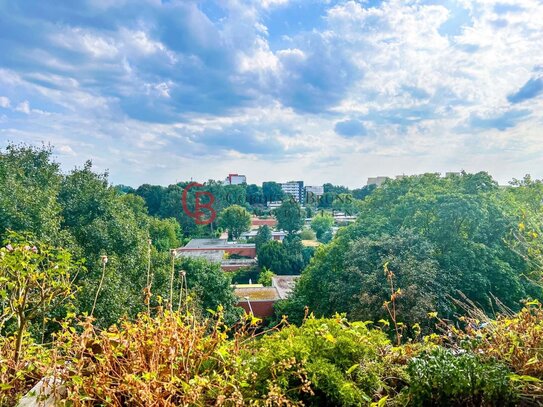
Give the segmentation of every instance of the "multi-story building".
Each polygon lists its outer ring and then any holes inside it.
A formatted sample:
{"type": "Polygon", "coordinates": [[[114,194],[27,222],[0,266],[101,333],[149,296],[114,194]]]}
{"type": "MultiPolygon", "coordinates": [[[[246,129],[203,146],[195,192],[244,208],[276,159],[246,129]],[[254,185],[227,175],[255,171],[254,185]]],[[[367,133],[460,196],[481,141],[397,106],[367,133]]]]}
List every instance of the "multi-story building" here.
{"type": "Polygon", "coordinates": [[[321,186],[305,186],[304,191],[304,203],[311,205],[312,204],[317,205],[319,201],[319,198],[324,195],[324,188],[321,184],[321,186]]]}
{"type": "Polygon", "coordinates": [[[303,204],[304,200],[304,185],[303,181],[288,181],[290,182],[280,184],[284,193],[292,196],[298,203],[303,204]]]}
{"type": "Polygon", "coordinates": [[[245,175],[233,174],[229,174],[226,179],[225,182],[226,184],[231,185],[237,185],[246,183],[246,177],[245,175]]]}

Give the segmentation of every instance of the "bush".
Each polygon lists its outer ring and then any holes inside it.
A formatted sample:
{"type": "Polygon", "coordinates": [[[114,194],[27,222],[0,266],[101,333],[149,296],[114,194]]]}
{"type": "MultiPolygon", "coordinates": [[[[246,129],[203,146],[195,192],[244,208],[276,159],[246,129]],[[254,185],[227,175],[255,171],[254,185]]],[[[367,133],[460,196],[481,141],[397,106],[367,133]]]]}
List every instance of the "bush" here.
{"type": "Polygon", "coordinates": [[[410,381],[409,393],[411,401],[414,405],[437,406],[495,406],[514,405],[517,398],[509,378],[509,370],[502,365],[494,363],[483,363],[474,355],[470,353],[455,355],[449,350],[439,347],[430,352],[415,358],[409,363],[408,370],[410,381]]]}
{"type": "Polygon", "coordinates": [[[308,229],[306,228],[301,231],[299,235],[302,240],[315,240],[316,238],[315,232],[312,231],[314,230],[308,229]]]}
{"type": "Polygon", "coordinates": [[[276,405],[293,405],[302,403],[309,406],[354,406],[367,405],[373,400],[378,400],[391,391],[390,387],[385,381],[385,377],[400,377],[404,375],[402,366],[396,363],[400,357],[394,352],[388,352],[388,356],[383,357],[390,344],[385,334],[378,330],[369,330],[363,322],[348,323],[345,319],[338,316],[332,319],[307,319],[301,327],[290,326],[253,344],[252,353],[243,357],[250,362],[250,368],[255,374],[255,380],[253,384],[253,398],[273,399],[276,405]]]}
{"type": "Polygon", "coordinates": [[[241,405],[243,401],[242,388],[248,386],[249,372],[237,356],[238,339],[228,340],[228,329],[222,324],[219,316],[218,322],[200,323],[189,316],[166,312],[154,318],[142,313],[136,322],[123,321],[118,328],[114,326],[107,331],[97,332],[89,319],[80,323],[81,333],[67,327],[59,336],[54,349],[56,365],[65,367],[55,372],[55,376],[63,382],[67,391],[67,404],[74,406],[93,406],[97,405],[120,406],[137,406],[158,405],[162,406],[223,404],[230,405],[241,405]]]}

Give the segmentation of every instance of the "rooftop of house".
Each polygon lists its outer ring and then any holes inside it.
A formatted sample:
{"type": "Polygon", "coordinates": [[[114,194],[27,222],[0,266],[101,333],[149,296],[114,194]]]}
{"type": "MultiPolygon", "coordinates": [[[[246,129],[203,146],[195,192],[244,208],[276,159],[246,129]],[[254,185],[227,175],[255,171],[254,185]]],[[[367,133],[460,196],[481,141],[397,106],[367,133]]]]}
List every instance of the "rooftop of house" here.
{"type": "Polygon", "coordinates": [[[179,249],[183,252],[183,249],[200,250],[204,250],[209,249],[213,250],[231,248],[231,247],[248,248],[252,248],[256,246],[253,244],[242,244],[234,242],[229,242],[224,239],[192,239],[183,247],[179,249]]]}
{"type": "Polygon", "coordinates": [[[234,292],[240,301],[246,301],[246,297],[248,297],[250,301],[275,301],[281,298],[280,297],[278,291],[275,287],[256,287],[253,286],[249,287],[239,287],[234,289],[234,292]]]}
{"type": "Polygon", "coordinates": [[[272,286],[277,289],[279,297],[282,299],[284,299],[288,297],[292,291],[298,278],[301,276],[297,275],[277,275],[272,277],[272,286]]]}
{"type": "MultiPolygon", "coordinates": [[[[258,231],[257,229],[253,229],[255,230],[250,230],[252,231],[242,233],[241,237],[254,237],[257,235],[258,231]]],[[[272,236],[284,236],[287,234],[283,231],[271,231],[272,236]]]]}
{"type": "Polygon", "coordinates": [[[193,251],[177,252],[178,257],[182,255],[183,257],[198,258],[202,258],[212,262],[220,263],[224,261],[225,251],[223,250],[191,250],[193,251]]]}
{"type": "Polygon", "coordinates": [[[306,247],[318,247],[321,243],[317,241],[311,240],[301,240],[302,245],[306,247]]]}

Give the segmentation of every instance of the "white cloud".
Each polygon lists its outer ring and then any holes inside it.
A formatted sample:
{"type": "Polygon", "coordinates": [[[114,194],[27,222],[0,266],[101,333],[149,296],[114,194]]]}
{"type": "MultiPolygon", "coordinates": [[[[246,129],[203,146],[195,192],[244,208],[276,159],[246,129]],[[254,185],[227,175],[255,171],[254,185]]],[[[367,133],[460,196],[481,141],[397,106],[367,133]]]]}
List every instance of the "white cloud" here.
{"type": "Polygon", "coordinates": [[[9,98],[4,96],[0,96],[0,107],[5,108],[9,108],[11,105],[11,103],[9,98]]]}
{"type": "Polygon", "coordinates": [[[30,105],[28,101],[26,100],[20,103],[19,103],[15,109],[15,110],[26,114],[30,114],[30,105]]]}

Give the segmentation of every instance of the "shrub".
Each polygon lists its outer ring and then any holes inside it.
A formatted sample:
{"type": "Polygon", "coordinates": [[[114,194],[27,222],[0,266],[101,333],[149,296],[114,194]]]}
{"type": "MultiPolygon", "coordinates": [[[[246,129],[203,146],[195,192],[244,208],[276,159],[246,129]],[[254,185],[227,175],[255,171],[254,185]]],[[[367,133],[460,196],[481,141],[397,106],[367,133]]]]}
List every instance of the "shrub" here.
{"type": "Polygon", "coordinates": [[[140,406],[154,405],[161,406],[223,404],[232,405],[241,405],[243,400],[242,389],[248,386],[249,373],[237,355],[238,336],[229,341],[227,329],[221,322],[200,323],[188,316],[167,312],[154,318],[142,313],[136,322],[123,321],[119,327],[114,326],[107,331],[97,332],[90,319],[80,322],[81,334],[68,327],[58,335],[54,350],[56,366],[65,366],[60,370],[52,369],[57,378],[62,380],[67,389],[67,404],[75,407],[100,405],[117,406],[135,405],[140,406]]]}
{"type": "Polygon", "coordinates": [[[454,340],[473,352],[481,355],[481,357],[488,361],[496,360],[505,365],[516,374],[512,376],[515,386],[529,400],[543,400],[543,311],[542,306],[538,301],[533,301],[516,314],[503,315],[493,320],[489,320],[484,324],[473,318],[463,318],[468,323],[465,331],[454,331],[454,340]]]}
{"type": "Polygon", "coordinates": [[[411,360],[408,367],[410,379],[409,393],[411,401],[414,405],[441,406],[495,406],[514,405],[517,398],[509,378],[509,370],[502,365],[494,363],[482,362],[474,355],[470,353],[455,355],[450,351],[439,346],[432,351],[411,360]]]}
{"type": "Polygon", "coordinates": [[[397,363],[400,357],[395,352],[391,352],[385,357],[386,350],[390,348],[390,342],[380,330],[369,330],[364,322],[349,323],[338,315],[334,319],[307,319],[301,327],[290,326],[253,344],[252,353],[243,356],[250,362],[250,369],[255,372],[255,380],[253,384],[253,398],[272,400],[279,405],[291,405],[299,403],[311,406],[331,405],[352,406],[367,405],[373,400],[378,400],[391,390],[384,377],[400,377],[404,375],[402,366],[397,363]]]}

